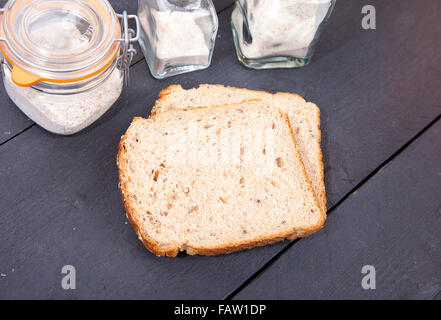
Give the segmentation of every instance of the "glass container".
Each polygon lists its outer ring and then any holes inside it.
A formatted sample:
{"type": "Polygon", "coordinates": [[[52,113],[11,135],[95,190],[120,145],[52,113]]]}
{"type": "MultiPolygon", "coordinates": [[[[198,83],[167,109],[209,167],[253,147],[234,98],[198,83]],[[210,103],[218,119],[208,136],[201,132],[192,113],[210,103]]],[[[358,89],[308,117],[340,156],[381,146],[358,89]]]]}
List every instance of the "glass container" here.
{"type": "Polygon", "coordinates": [[[179,74],[207,68],[211,62],[218,26],[217,16],[212,0],[139,0],[138,15],[142,27],[141,29],[140,44],[152,75],[156,78],[160,79],[179,74]]]}
{"type": "Polygon", "coordinates": [[[3,83],[10,98],[26,115],[42,127],[54,133],[66,135],[73,134],[83,129],[95,121],[111,107],[120,95],[123,87],[124,75],[128,76],[128,68],[135,51],[130,43],[137,41],[137,32],[128,28],[129,19],[137,20],[137,16],[130,16],[125,12],[117,15],[107,0],[9,0],[0,11],[0,34],[1,66],[3,83]]]}
{"type": "Polygon", "coordinates": [[[314,51],[318,38],[333,10],[336,0],[237,0],[235,8],[232,14],[231,23],[233,38],[237,56],[240,62],[250,68],[257,69],[302,67],[309,63],[314,51]]]}

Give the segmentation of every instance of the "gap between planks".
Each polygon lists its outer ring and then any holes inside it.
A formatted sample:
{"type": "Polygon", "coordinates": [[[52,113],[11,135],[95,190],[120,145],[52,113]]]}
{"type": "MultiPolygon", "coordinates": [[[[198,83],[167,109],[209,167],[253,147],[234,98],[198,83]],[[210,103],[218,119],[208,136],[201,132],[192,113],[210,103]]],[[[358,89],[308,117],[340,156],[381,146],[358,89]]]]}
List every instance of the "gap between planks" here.
{"type": "Polygon", "coordinates": [[[18,132],[14,135],[8,139],[0,143],[0,147],[1,146],[12,140],[16,137],[25,132],[37,124],[34,122],[27,127],[18,132]]]}
{"type": "MultiPolygon", "coordinates": [[[[441,119],[441,114],[440,114],[413,137],[390,156],[360,182],[341,198],[338,202],[328,209],[327,214],[328,217],[348,198],[355,192],[357,191],[383,168],[401,154],[408,147],[423,134],[432,127],[435,123],[441,119]]],[[[235,296],[270,267],[275,262],[280,258],[296,243],[302,239],[300,238],[291,241],[282,249],[271,258],[260,268],[253,274],[231,293],[224,298],[226,300],[232,300],[235,296]]],[[[7,143],[37,124],[33,123],[31,125],[25,128],[0,144],[1,146],[7,143]]],[[[217,14],[220,14],[234,6],[235,2],[217,12],[217,14]]],[[[130,69],[145,59],[144,55],[142,58],[130,65],[130,69]]],[[[432,298],[432,299],[436,299],[441,293],[441,291],[432,298]]]]}
{"type": "MultiPolygon", "coordinates": [[[[428,130],[437,122],[441,120],[441,114],[440,114],[408,141],[383,162],[360,182],[347,193],[335,204],[326,212],[328,217],[348,198],[362,187],[366,183],[372,178],[382,169],[386,166],[397,157],[422,135],[428,130]]],[[[301,240],[301,238],[290,241],[283,249],[282,249],[271,258],[260,268],[253,274],[231,293],[224,298],[224,300],[231,300],[247,286],[252,282],[270,267],[274,263],[279,259],[295,244],[301,240]]],[[[441,292],[440,291],[434,298],[438,296],[441,292]]]]}

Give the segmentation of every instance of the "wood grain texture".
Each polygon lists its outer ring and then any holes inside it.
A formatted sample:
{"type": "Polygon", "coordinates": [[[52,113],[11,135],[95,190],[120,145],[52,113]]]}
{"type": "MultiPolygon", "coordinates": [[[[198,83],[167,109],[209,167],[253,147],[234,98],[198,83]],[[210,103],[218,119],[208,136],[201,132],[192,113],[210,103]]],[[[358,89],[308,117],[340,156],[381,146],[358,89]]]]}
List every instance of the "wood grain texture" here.
{"type": "Polygon", "coordinates": [[[217,12],[220,12],[233,5],[235,1],[236,0],[213,0],[213,2],[216,8],[217,12]]]}
{"type": "Polygon", "coordinates": [[[121,136],[130,123],[133,115],[147,116],[148,109],[145,101],[154,101],[161,85],[145,76],[145,66],[137,63],[133,73],[137,80],[103,119],[87,130],[72,137],[55,136],[36,126],[17,137],[14,142],[3,145],[0,151],[0,211],[2,215],[0,226],[0,272],[8,276],[0,278],[0,298],[221,298],[245,279],[282,247],[280,245],[224,256],[214,257],[180,256],[176,259],[158,258],[148,252],[137,238],[125,215],[118,187],[116,159],[117,147],[121,136]],[[77,289],[73,291],[63,291],[60,286],[62,265],[73,264],[77,270],[77,289]]]}
{"type": "Polygon", "coordinates": [[[413,143],[333,212],[328,219],[325,231],[310,238],[299,241],[258,278],[237,295],[237,299],[340,299],[344,298],[357,299],[433,299],[441,290],[441,139],[441,120],[440,120],[413,143]],[[360,284],[363,276],[361,272],[363,265],[373,265],[376,270],[376,290],[364,290],[360,284]]]}
{"type": "MultiPolygon", "coordinates": [[[[174,83],[179,83],[188,88],[203,83],[218,83],[254,89],[297,92],[321,106],[326,183],[330,205],[339,201],[343,196],[432,120],[441,113],[441,91],[433,89],[441,86],[441,38],[436,36],[441,30],[437,13],[441,3],[435,0],[427,0],[423,7],[418,0],[370,1],[377,7],[377,31],[365,31],[360,28],[361,6],[366,2],[359,0],[340,0],[322,37],[312,64],[303,69],[254,71],[241,66],[236,60],[229,27],[230,8],[219,15],[220,27],[212,64],[209,69],[158,81],[151,78],[144,60],[132,66],[132,84],[104,117],[82,132],[71,137],[55,136],[35,126],[0,147],[0,272],[7,275],[0,278],[0,298],[223,298],[234,290],[284,247],[284,243],[220,257],[179,257],[174,260],[155,257],[145,250],[126,220],[117,185],[117,170],[115,159],[119,140],[134,116],[147,116],[160,90],[174,83]],[[77,269],[77,291],[61,290],[61,266],[72,263],[77,269]]],[[[4,96],[0,97],[4,109],[15,108],[4,96]]],[[[326,266],[327,256],[313,255],[326,266]]],[[[6,125],[0,116],[0,129],[6,125]]],[[[327,225],[317,236],[327,232],[327,225]]],[[[344,225],[337,224],[337,228],[346,229],[344,225]]],[[[327,269],[328,274],[339,271],[327,269]]]]}

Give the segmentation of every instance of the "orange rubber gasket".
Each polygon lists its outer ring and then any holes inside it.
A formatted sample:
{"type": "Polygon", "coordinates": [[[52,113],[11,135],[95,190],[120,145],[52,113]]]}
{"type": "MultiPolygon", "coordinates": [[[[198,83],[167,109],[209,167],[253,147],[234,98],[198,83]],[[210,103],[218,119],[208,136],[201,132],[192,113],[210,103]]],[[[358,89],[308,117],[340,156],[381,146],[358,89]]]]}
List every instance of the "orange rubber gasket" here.
{"type": "MultiPolygon", "coordinates": [[[[0,50],[4,56],[13,67],[11,75],[11,79],[13,83],[19,86],[26,87],[31,86],[41,81],[55,83],[71,83],[80,81],[94,76],[100,73],[106,69],[114,60],[118,54],[120,50],[115,50],[115,52],[109,61],[104,66],[97,70],[91,73],[81,77],[69,79],[52,79],[38,76],[26,71],[19,67],[15,65],[8,55],[6,53],[1,44],[0,46],[0,50]]],[[[105,8],[99,7],[95,7],[97,3],[90,0],[84,0],[99,10],[97,10],[103,17],[107,16],[102,14],[105,12],[105,8]]],[[[118,32],[117,33],[115,39],[118,38],[121,33],[121,28],[119,20],[117,19],[118,32]]],[[[110,53],[116,46],[120,46],[120,42],[116,42],[111,48],[110,53]]],[[[104,60],[109,56],[107,55],[102,59],[104,60]]]]}

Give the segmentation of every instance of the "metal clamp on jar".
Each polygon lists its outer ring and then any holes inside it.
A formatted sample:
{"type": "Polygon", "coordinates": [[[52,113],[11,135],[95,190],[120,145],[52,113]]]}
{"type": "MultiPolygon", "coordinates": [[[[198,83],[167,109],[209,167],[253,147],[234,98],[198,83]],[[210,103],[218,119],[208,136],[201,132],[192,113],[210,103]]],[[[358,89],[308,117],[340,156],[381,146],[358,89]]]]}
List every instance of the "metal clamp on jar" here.
{"type": "Polygon", "coordinates": [[[0,48],[2,55],[2,68],[3,83],[10,98],[27,116],[44,128],[54,133],[67,135],[76,133],[93,123],[111,107],[121,94],[124,80],[128,83],[130,63],[136,52],[132,44],[139,39],[139,22],[136,15],[116,14],[108,0],[9,0],[0,12],[0,48]],[[128,27],[130,18],[136,21],[136,32],[128,27]]]}

